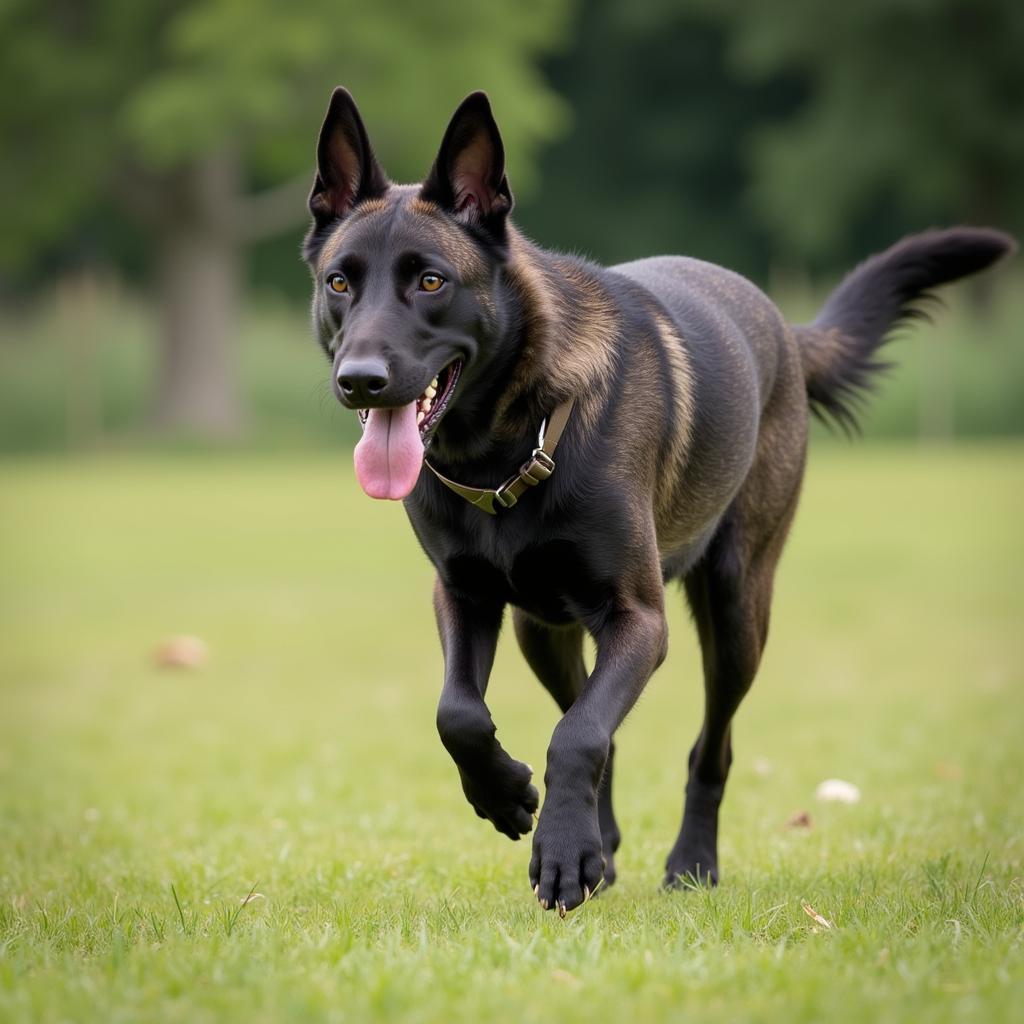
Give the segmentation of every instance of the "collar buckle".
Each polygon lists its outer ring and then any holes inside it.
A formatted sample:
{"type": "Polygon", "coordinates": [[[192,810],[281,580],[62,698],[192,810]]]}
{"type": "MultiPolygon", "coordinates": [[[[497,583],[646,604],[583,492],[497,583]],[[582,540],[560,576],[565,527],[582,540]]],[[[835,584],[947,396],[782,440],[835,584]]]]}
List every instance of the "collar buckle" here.
{"type": "Polygon", "coordinates": [[[530,460],[521,467],[519,477],[530,486],[534,486],[550,477],[555,470],[555,463],[548,453],[538,447],[533,450],[530,460]]]}
{"type": "Polygon", "coordinates": [[[507,509],[514,506],[525,488],[536,486],[551,476],[555,468],[555,463],[549,454],[539,447],[534,449],[529,460],[522,465],[518,473],[500,486],[494,493],[494,501],[503,508],[507,509]]]}
{"type": "Polygon", "coordinates": [[[494,491],[494,502],[501,507],[507,509],[511,508],[517,503],[518,499],[516,495],[511,489],[512,485],[520,478],[514,476],[494,491]]]}

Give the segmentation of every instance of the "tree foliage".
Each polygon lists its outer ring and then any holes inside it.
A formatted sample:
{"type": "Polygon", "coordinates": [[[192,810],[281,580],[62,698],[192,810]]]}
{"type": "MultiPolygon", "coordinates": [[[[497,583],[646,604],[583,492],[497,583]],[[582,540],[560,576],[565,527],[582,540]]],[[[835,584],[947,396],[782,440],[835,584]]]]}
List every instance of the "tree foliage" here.
{"type": "MultiPolygon", "coordinates": [[[[0,83],[8,100],[0,111],[5,156],[0,181],[5,228],[0,244],[0,272],[37,271],[58,253],[74,258],[84,247],[115,253],[132,235],[122,224],[163,205],[175,172],[212,147],[237,150],[247,186],[256,189],[309,172],[313,139],[330,87],[342,81],[354,90],[385,164],[398,179],[414,179],[424,172],[449,112],[465,92],[483,86],[491,92],[507,144],[511,176],[527,226],[543,240],[615,260],[653,251],[687,251],[762,277],[772,255],[834,267],[908,229],[961,219],[1024,228],[1024,6],[1012,0],[880,0],[826,7],[811,0],[693,0],[683,6],[671,0],[526,0],[489,3],[319,0],[290,5],[260,0],[5,0],[0,5],[0,83]],[[544,193],[533,190],[540,148],[571,124],[573,132],[544,155],[544,193]]],[[[236,214],[258,228],[268,204],[241,204],[236,214]]],[[[275,272],[292,260],[293,238],[268,255],[275,272]]],[[[129,269],[144,262],[148,244],[137,243],[120,262],[129,269]]],[[[294,211],[295,190],[278,198],[294,211]]]]}
{"type": "Polygon", "coordinates": [[[549,61],[549,73],[575,113],[571,132],[544,154],[545,192],[525,212],[528,225],[538,237],[612,260],[665,251],[680,251],[721,262],[762,279],[773,261],[835,271],[910,230],[959,221],[996,224],[1020,233],[1024,223],[1024,6],[1015,0],[869,0],[854,4],[822,4],[813,0],[691,0],[683,5],[670,0],[585,0],[573,49],[549,61]]]}
{"type": "Polygon", "coordinates": [[[296,5],[266,0],[6,0],[0,7],[0,84],[7,99],[0,114],[4,151],[2,197],[5,231],[0,242],[0,269],[25,269],[78,235],[102,239],[107,215],[134,217],[160,211],[179,171],[214,149],[238,153],[249,185],[261,186],[302,174],[312,177],[314,139],[331,87],[343,82],[357,95],[382,158],[396,177],[423,175],[451,111],[463,94],[482,86],[490,91],[509,142],[512,167],[520,182],[529,182],[538,145],[558,131],[564,107],[537,70],[537,58],[564,38],[569,0],[496,0],[482,5],[446,0],[423,4],[402,0],[308,0],[296,5]]]}
{"type": "Polygon", "coordinates": [[[800,82],[781,74],[766,85],[739,80],[726,63],[727,29],[713,18],[670,0],[643,0],[629,5],[610,0],[588,0],[582,11],[574,48],[547,64],[553,84],[566,96],[575,115],[569,131],[542,158],[544,191],[520,213],[526,227],[541,240],[612,262],[658,253],[689,253],[755,275],[764,271],[771,242],[741,201],[748,182],[744,145],[758,124],[794,109],[801,97],[800,82]]]}
{"type": "Polygon", "coordinates": [[[736,0],[703,0],[705,10],[728,29],[732,72],[741,80],[764,84],[783,74],[798,75],[808,84],[806,102],[789,117],[759,128],[752,136],[751,198],[764,223],[790,252],[827,258],[842,255],[850,238],[862,238],[870,247],[890,240],[894,231],[936,222],[994,223],[1019,231],[1024,225],[1024,8],[1017,0],[874,0],[824,6],[812,0],[749,4],[736,0]]]}

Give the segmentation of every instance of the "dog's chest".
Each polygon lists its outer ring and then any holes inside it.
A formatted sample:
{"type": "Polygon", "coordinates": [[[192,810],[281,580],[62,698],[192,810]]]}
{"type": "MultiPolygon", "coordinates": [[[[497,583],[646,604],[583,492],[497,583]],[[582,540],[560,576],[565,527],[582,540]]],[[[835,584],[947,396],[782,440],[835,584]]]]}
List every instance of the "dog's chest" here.
{"type": "Polygon", "coordinates": [[[476,595],[483,599],[496,597],[552,624],[584,621],[601,612],[611,598],[613,574],[602,572],[602,566],[596,566],[590,552],[571,539],[560,538],[533,543],[495,553],[482,551],[453,553],[442,559],[438,567],[446,584],[459,592],[476,595]]]}

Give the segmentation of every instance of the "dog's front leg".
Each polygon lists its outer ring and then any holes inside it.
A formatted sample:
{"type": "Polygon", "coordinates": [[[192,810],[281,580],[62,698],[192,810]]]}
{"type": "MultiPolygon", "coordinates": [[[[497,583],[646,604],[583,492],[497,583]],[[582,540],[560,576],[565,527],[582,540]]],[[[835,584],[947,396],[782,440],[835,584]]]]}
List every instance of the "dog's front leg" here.
{"type": "Polygon", "coordinates": [[[558,724],[550,741],[545,779],[546,796],[534,838],[529,874],[534,891],[544,909],[557,909],[563,914],[582,903],[597,887],[603,876],[604,861],[598,815],[598,790],[613,734],[637,699],[650,676],[663,659],[667,646],[667,631],[661,599],[661,585],[656,580],[656,596],[646,601],[634,600],[614,609],[596,633],[598,651],[595,667],[579,697],[558,724]]]}
{"type": "Polygon", "coordinates": [[[437,727],[443,743],[458,767],[465,795],[479,816],[490,820],[498,831],[516,840],[530,831],[539,801],[538,791],[531,783],[532,768],[510,757],[496,740],[496,728],[484,700],[488,680],[494,658],[504,605],[497,601],[478,601],[454,594],[438,579],[435,586],[434,603],[445,661],[444,682],[437,713],[437,727]]]}

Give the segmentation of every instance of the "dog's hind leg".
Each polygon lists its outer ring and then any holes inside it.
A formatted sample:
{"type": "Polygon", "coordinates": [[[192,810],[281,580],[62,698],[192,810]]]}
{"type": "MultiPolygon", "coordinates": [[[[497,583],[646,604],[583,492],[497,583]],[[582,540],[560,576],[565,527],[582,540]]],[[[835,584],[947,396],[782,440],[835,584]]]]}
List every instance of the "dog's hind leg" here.
{"type": "MultiPolygon", "coordinates": [[[[513,621],[519,646],[527,662],[541,683],[554,699],[562,713],[568,711],[583,688],[588,677],[583,658],[584,629],[578,624],[561,627],[552,627],[531,617],[518,608],[513,610],[513,621]]],[[[612,777],[614,746],[612,742],[598,794],[598,812],[605,862],[604,877],[606,886],[614,883],[616,876],[613,857],[620,844],[620,834],[612,806],[612,777]]]]}
{"type": "Polygon", "coordinates": [[[702,560],[683,581],[701,642],[705,681],[705,714],[702,728],[689,756],[689,771],[681,830],[666,862],[665,885],[670,887],[695,882],[717,885],[719,873],[717,851],[719,809],[732,759],[730,735],[732,717],[755,678],[767,635],[774,572],[796,502],[795,494],[783,520],[766,538],[754,537],[739,524],[735,509],[728,514],[702,560]]]}

